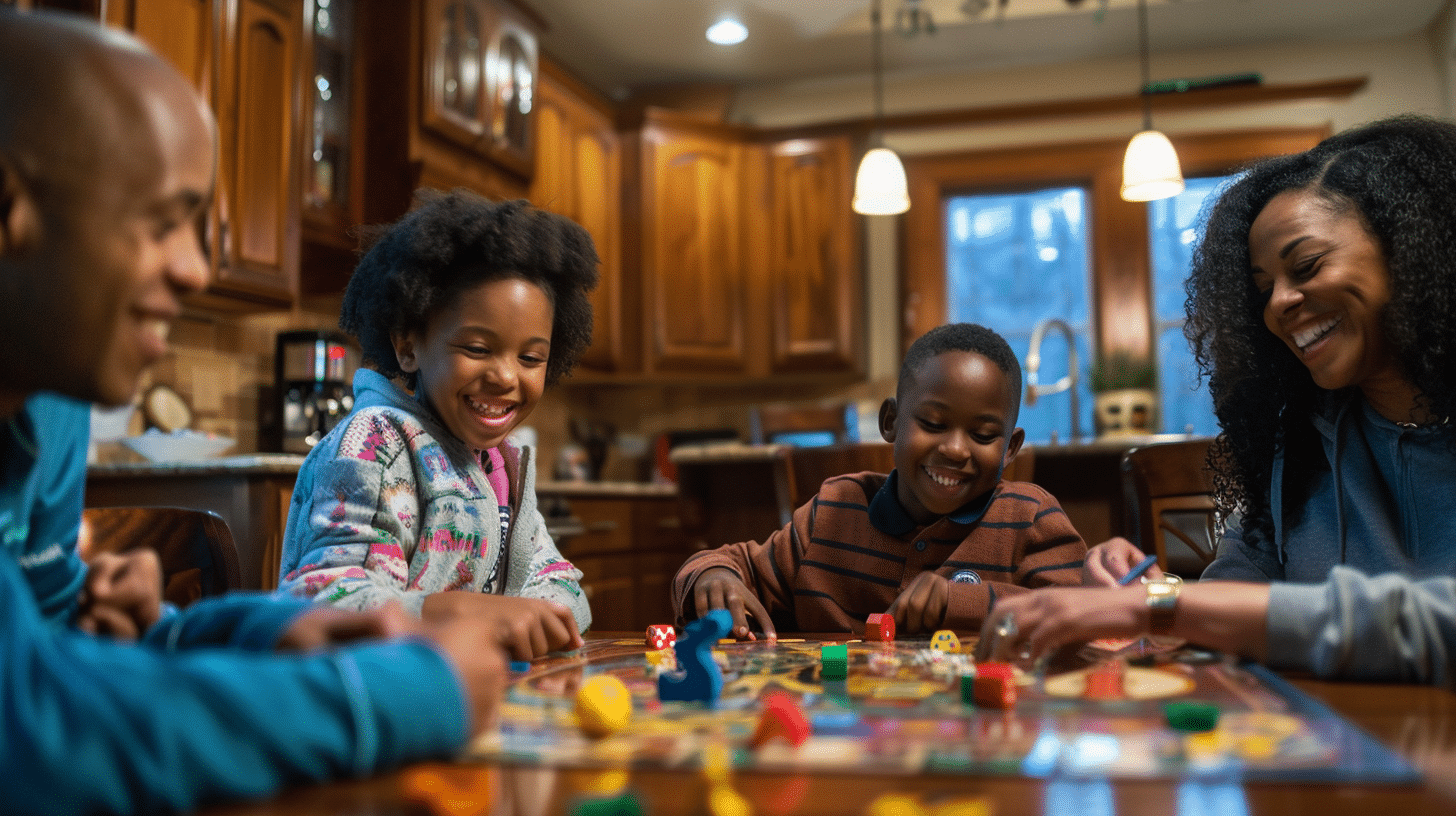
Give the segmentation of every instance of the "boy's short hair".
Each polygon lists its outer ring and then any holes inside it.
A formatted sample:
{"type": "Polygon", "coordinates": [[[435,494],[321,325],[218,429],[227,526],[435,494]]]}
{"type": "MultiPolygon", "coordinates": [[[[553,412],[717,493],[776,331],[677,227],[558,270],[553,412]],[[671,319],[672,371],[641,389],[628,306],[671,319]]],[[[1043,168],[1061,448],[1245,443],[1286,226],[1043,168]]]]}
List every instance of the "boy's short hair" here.
{"type": "Polygon", "coordinates": [[[977,353],[991,361],[1006,375],[1011,394],[1012,423],[1019,413],[1022,378],[1021,366],[1014,352],[1002,336],[987,327],[970,323],[954,323],[939,326],[927,332],[914,341],[903,359],[897,384],[897,398],[902,393],[908,382],[926,361],[945,352],[956,351],[977,353]]]}

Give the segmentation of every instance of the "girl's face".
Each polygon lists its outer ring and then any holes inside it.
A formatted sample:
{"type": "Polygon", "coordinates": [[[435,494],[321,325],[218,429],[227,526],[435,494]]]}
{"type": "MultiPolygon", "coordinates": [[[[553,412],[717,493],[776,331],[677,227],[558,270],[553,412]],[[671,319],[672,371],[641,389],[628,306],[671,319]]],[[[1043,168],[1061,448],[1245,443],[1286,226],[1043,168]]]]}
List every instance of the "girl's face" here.
{"type": "Polygon", "coordinates": [[[544,389],[554,311],[547,294],[538,286],[517,277],[485,282],[463,291],[456,300],[435,312],[423,333],[415,332],[394,339],[397,358],[403,371],[417,373],[417,392],[454,435],[478,451],[497,446],[532,412],[544,389]]]}
{"type": "Polygon", "coordinates": [[[1272,198],[1252,224],[1248,240],[1254,284],[1267,298],[1263,314],[1267,328],[1282,340],[1311,373],[1314,383],[1329,390],[1358,385],[1368,395],[1392,388],[1409,390],[1380,322],[1390,298],[1390,277],[1381,246],[1352,208],[1338,209],[1325,199],[1309,191],[1291,190],[1272,198]]]}

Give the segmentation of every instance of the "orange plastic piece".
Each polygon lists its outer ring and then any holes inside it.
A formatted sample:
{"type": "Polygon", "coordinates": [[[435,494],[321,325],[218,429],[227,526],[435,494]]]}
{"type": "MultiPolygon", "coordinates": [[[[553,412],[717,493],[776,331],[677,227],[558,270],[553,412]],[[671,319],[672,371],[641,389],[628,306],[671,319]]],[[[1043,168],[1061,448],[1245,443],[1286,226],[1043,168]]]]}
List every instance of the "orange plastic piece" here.
{"type": "Polygon", "coordinates": [[[788,694],[781,692],[771,692],[762,699],[762,713],[755,731],[750,740],[750,745],[755,748],[761,747],[769,741],[777,737],[782,737],[795,747],[801,746],[812,732],[812,726],[803,712],[788,694]]]}

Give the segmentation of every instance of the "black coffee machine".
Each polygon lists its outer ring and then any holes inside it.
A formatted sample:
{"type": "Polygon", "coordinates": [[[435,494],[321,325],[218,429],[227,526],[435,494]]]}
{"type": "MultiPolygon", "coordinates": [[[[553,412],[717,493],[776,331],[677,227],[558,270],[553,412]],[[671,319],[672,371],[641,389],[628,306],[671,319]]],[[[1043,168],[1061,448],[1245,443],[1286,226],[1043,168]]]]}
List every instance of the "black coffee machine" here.
{"type": "Polygon", "coordinates": [[[350,411],[353,406],[352,379],[359,362],[359,352],[348,335],[326,330],[300,330],[280,333],[277,337],[275,369],[279,398],[279,422],[281,433],[281,450],[290,453],[306,453],[350,411]]]}

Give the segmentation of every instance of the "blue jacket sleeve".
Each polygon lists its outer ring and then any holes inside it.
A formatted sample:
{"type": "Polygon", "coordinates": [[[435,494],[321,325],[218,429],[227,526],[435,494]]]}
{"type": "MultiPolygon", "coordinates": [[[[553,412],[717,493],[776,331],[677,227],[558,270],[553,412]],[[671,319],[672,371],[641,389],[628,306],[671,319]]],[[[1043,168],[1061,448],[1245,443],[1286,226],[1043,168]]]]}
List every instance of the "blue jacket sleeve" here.
{"type": "Polygon", "coordinates": [[[210,649],[172,653],[45,626],[12,558],[0,557],[0,729],[0,790],[5,790],[5,812],[20,814],[122,813],[185,810],[216,799],[266,796],[287,785],[370,774],[405,761],[446,756],[462,746],[468,735],[468,706],[451,666],[431,646],[399,640],[305,656],[283,656],[210,649]]]}
{"type": "Polygon", "coordinates": [[[272,650],[292,620],[313,606],[308,601],[256,592],[235,591],[224,596],[205,599],[165,616],[146,633],[145,642],[163,649],[172,650],[213,646],[223,646],[256,651],[272,650]]]}

